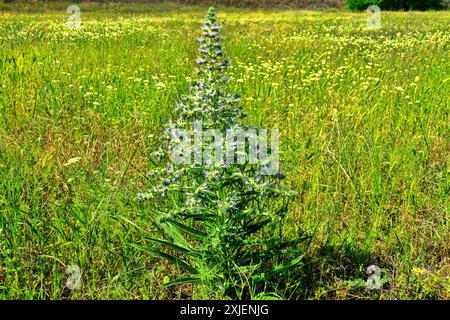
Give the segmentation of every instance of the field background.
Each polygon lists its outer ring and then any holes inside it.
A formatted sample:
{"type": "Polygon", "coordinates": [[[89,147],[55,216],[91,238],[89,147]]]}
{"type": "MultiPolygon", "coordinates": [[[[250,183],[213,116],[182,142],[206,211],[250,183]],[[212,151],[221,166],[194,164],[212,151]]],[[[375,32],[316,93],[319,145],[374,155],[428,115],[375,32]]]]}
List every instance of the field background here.
{"type": "MultiPolygon", "coordinates": [[[[217,7],[223,29],[226,53],[232,60],[229,89],[242,94],[249,122],[264,128],[279,127],[282,134],[282,166],[288,177],[287,182],[299,194],[290,210],[288,236],[306,230],[315,236],[300,272],[280,281],[278,296],[283,298],[332,299],[413,299],[450,298],[450,219],[449,204],[450,16],[448,12],[382,12],[382,29],[369,31],[366,26],[367,14],[331,10],[313,11],[217,7]],[[367,265],[379,265],[387,282],[381,291],[368,291],[365,285],[367,265]]],[[[82,30],[70,30],[66,27],[68,3],[38,4],[2,4],[0,15],[0,299],[118,299],[209,298],[188,285],[166,289],[159,286],[182,271],[130,247],[134,243],[146,244],[145,237],[157,233],[145,206],[135,200],[136,193],[148,188],[146,177],[149,153],[157,149],[163,126],[170,117],[178,97],[187,91],[196,55],[196,42],[207,6],[81,3],[82,30]],[[70,290],[66,286],[68,265],[78,265],[82,271],[82,290],[70,290]]]]}

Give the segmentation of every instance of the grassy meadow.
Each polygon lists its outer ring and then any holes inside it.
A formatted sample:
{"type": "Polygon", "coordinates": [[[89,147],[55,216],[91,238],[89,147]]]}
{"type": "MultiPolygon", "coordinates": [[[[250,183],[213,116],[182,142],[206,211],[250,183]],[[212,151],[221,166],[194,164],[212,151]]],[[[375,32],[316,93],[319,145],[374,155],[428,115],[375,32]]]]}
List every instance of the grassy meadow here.
{"type": "MultiPolygon", "coordinates": [[[[313,236],[301,270],[280,279],[276,296],[285,299],[450,299],[450,158],[450,12],[382,12],[381,29],[367,30],[367,14],[340,11],[258,10],[217,7],[223,29],[226,55],[231,59],[228,90],[241,94],[248,122],[262,128],[280,128],[281,138],[281,164],[289,186],[298,193],[288,215],[287,238],[305,230],[313,236]],[[384,283],[382,290],[366,290],[367,266],[380,265],[384,283]]],[[[153,204],[136,202],[136,194],[149,188],[147,177],[150,153],[158,148],[164,124],[172,117],[177,99],[187,91],[193,71],[197,39],[207,7],[172,5],[80,4],[82,29],[67,29],[67,3],[57,4],[0,4],[0,188],[0,299],[138,299],[225,298],[220,296],[207,296],[191,284],[165,288],[160,285],[184,273],[181,269],[135,249],[132,244],[146,244],[146,237],[158,234],[147,208],[153,204]],[[66,287],[69,265],[78,265],[82,272],[82,288],[74,291],[66,287]]]]}

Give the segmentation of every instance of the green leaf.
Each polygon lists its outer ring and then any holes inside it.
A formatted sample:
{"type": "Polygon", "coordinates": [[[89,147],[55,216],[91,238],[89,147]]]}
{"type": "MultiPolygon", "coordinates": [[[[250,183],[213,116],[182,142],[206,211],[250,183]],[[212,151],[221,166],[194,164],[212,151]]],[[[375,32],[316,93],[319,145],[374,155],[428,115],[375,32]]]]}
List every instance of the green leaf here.
{"type": "Polygon", "coordinates": [[[163,258],[174,264],[175,264],[181,267],[194,274],[198,274],[198,271],[193,267],[186,262],[178,258],[160,251],[155,249],[150,248],[136,245],[132,244],[132,246],[139,250],[149,253],[155,256],[163,258]]]}
{"type": "Polygon", "coordinates": [[[259,230],[271,221],[273,219],[268,219],[261,221],[257,223],[250,225],[245,228],[246,230],[246,234],[250,234],[254,233],[259,230]]]}
{"type": "Polygon", "coordinates": [[[284,272],[293,267],[301,263],[302,259],[303,259],[303,255],[299,257],[288,262],[278,265],[271,269],[263,273],[253,276],[252,275],[252,279],[256,281],[260,281],[265,280],[277,274],[284,272]]]}
{"type": "Polygon", "coordinates": [[[174,243],[180,246],[184,247],[188,247],[189,245],[187,241],[183,236],[178,230],[178,229],[171,224],[165,221],[161,223],[161,225],[165,233],[171,237],[173,239],[174,243]]]}
{"type": "Polygon", "coordinates": [[[170,247],[171,248],[186,254],[191,255],[195,254],[195,253],[192,249],[181,246],[171,242],[154,238],[150,237],[146,237],[147,240],[170,247]]]}
{"type": "Polygon", "coordinates": [[[195,238],[199,240],[204,240],[207,236],[207,234],[198,230],[191,228],[187,226],[172,219],[167,220],[167,222],[169,222],[174,225],[181,230],[186,233],[195,238]]]}
{"type": "Polygon", "coordinates": [[[183,277],[185,278],[180,278],[167,282],[162,285],[163,287],[167,287],[178,284],[190,283],[193,284],[199,283],[201,279],[197,277],[183,277]]]}

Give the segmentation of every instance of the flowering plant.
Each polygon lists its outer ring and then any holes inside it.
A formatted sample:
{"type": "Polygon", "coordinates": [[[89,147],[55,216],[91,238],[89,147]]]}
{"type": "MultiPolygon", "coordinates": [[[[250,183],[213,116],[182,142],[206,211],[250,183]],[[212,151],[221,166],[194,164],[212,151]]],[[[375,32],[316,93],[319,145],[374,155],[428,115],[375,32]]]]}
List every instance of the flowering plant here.
{"type": "MultiPolygon", "coordinates": [[[[182,97],[177,106],[178,119],[166,127],[163,146],[152,156],[161,163],[149,173],[154,185],[149,191],[138,195],[139,200],[152,200],[152,209],[156,216],[157,224],[164,235],[164,239],[146,238],[157,247],[138,246],[143,250],[168,260],[189,272],[190,276],[171,281],[165,284],[192,283],[204,285],[216,291],[220,289],[231,298],[249,297],[268,279],[301,263],[303,249],[299,246],[307,237],[289,241],[283,240],[283,226],[289,203],[294,193],[281,185],[283,174],[265,175],[261,169],[268,165],[263,161],[233,164],[223,161],[205,161],[205,157],[210,160],[215,158],[217,150],[211,149],[211,142],[200,141],[184,155],[184,161],[175,161],[179,144],[197,134],[195,124],[201,123],[203,129],[213,129],[222,132],[229,129],[238,130],[251,129],[241,123],[245,116],[239,103],[239,96],[223,91],[227,80],[223,72],[229,65],[229,61],[223,57],[222,38],[214,9],[208,11],[199,42],[196,76],[192,82],[189,94],[182,97]],[[178,133],[181,128],[187,131],[182,138],[178,133]]],[[[237,143],[227,139],[226,144],[237,143]]],[[[260,152],[261,144],[256,147],[260,152]]]]}

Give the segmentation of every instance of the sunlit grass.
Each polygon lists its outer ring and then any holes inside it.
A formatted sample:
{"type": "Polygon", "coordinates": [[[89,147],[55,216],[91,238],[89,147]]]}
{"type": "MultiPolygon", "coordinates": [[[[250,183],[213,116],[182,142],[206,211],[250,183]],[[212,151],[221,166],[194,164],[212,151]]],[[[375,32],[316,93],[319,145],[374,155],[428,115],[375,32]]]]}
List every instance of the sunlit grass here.
{"type": "MultiPolygon", "coordinates": [[[[450,298],[450,289],[448,264],[450,219],[449,204],[449,116],[450,68],[448,12],[408,13],[383,13],[381,30],[367,30],[365,14],[331,12],[247,10],[222,8],[218,11],[224,28],[226,53],[232,58],[233,67],[229,73],[231,90],[242,94],[250,122],[265,128],[278,127],[282,135],[282,165],[292,186],[299,194],[289,216],[293,237],[301,226],[314,234],[313,246],[308,255],[303,273],[280,283],[280,294],[287,298],[379,297],[386,298],[450,298]],[[370,293],[364,288],[344,281],[366,278],[365,267],[376,263],[388,273],[391,280],[382,293],[370,293]],[[426,275],[416,271],[421,268],[427,270],[426,275]]],[[[200,295],[191,287],[181,287],[168,291],[158,286],[180,272],[158,260],[137,251],[128,244],[141,242],[144,232],[156,232],[144,208],[134,201],[135,194],[145,188],[149,153],[157,148],[162,126],[168,119],[179,94],[185,93],[193,69],[197,35],[206,8],[177,6],[102,8],[81,4],[82,30],[67,30],[65,7],[55,7],[50,11],[34,10],[0,12],[0,298],[174,298],[200,295]],[[67,265],[78,264],[83,272],[83,289],[79,291],[65,290],[67,265]]]]}

